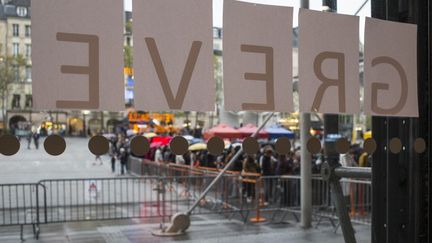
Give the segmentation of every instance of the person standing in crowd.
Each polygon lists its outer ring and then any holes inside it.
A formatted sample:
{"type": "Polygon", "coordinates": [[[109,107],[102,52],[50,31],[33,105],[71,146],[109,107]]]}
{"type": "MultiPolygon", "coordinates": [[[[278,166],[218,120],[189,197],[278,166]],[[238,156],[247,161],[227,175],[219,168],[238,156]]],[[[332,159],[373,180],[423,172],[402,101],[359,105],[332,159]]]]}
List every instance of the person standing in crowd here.
{"type": "MultiPolygon", "coordinates": [[[[272,147],[268,147],[264,150],[264,154],[261,156],[260,160],[260,164],[261,172],[262,176],[272,176],[274,175],[276,160],[273,156],[273,150],[270,148],[272,147]]],[[[264,205],[266,206],[272,197],[273,191],[272,193],[273,188],[272,181],[264,178],[263,183],[264,181],[264,186],[265,200],[264,205]]]]}
{"type": "MultiPolygon", "coordinates": [[[[288,156],[284,154],[279,154],[278,159],[276,166],[275,175],[280,176],[287,175],[291,175],[293,170],[293,162],[292,155],[291,151],[288,155],[288,156]]],[[[290,186],[289,183],[291,182],[287,179],[281,179],[280,182],[281,183],[279,195],[281,196],[281,205],[287,205],[290,201],[290,194],[288,193],[292,192],[289,190],[290,186]]]]}
{"type": "Polygon", "coordinates": [[[95,161],[94,160],[93,165],[94,165],[98,164],[96,162],[99,161],[99,165],[103,165],[103,160],[102,160],[100,155],[96,155],[95,157],[95,161]]]}
{"type": "MultiPolygon", "coordinates": [[[[242,174],[243,177],[249,179],[254,179],[255,177],[248,176],[248,174],[253,173],[257,173],[258,171],[258,166],[254,158],[255,157],[248,155],[250,156],[247,156],[243,163],[243,167],[242,174]]],[[[253,183],[248,182],[244,183],[246,191],[247,202],[249,203],[251,202],[253,197],[255,197],[255,184],[253,183]]]]}
{"type": "Polygon", "coordinates": [[[182,155],[184,162],[183,164],[188,165],[191,167],[192,167],[193,163],[193,161],[191,161],[191,157],[190,155],[191,151],[188,150],[185,154],[182,155]]]}
{"type": "Polygon", "coordinates": [[[120,155],[121,171],[121,175],[123,175],[126,169],[128,159],[129,155],[127,151],[124,147],[121,147],[120,150],[120,155]]]}
{"type": "Polygon", "coordinates": [[[197,157],[196,152],[192,151],[190,151],[189,155],[190,159],[189,157],[190,163],[190,167],[192,170],[194,166],[198,166],[199,164],[197,157]]]}
{"type": "MultiPolygon", "coordinates": [[[[243,154],[240,154],[240,155],[234,162],[230,169],[233,171],[240,172],[242,171],[243,167],[243,163],[244,159],[243,154]]],[[[226,161],[226,164],[237,154],[241,147],[240,146],[236,146],[233,150],[230,156],[228,156],[228,161],[226,161]]]]}
{"type": "MultiPolygon", "coordinates": [[[[240,174],[243,168],[243,156],[241,153],[241,155],[237,157],[237,158],[230,167],[229,169],[240,174]]],[[[230,196],[231,198],[235,198],[239,195],[240,189],[239,180],[236,180],[232,183],[231,188],[230,196]]],[[[237,146],[232,149],[230,154],[227,157],[225,162],[226,166],[237,153],[240,149],[240,146],[237,146]]]]}
{"type": "Polygon", "coordinates": [[[160,163],[162,163],[164,161],[162,151],[163,150],[159,147],[158,147],[155,152],[155,156],[154,158],[155,162],[160,163]]]}
{"type": "Polygon", "coordinates": [[[34,145],[35,143],[35,148],[38,149],[39,147],[39,140],[40,136],[38,132],[37,134],[37,131],[34,131],[32,137],[33,137],[34,145]]]}
{"type": "Polygon", "coordinates": [[[163,155],[164,160],[166,163],[175,162],[175,157],[173,153],[171,153],[170,148],[168,146],[164,146],[164,150],[163,155]]]}
{"type": "Polygon", "coordinates": [[[30,145],[31,147],[31,143],[33,136],[33,135],[32,131],[29,131],[28,136],[27,134],[28,149],[31,149],[30,145]]]}
{"type": "Polygon", "coordinates": [[[116,156],[113,152],[110,156],[111,156],[111,165],[112,173],[115,173],[115,166],[116,160],[116,156]]]}
{"type": "Polygon", "coordinates": [[[175,164],[180,165],[184,165],[185,163],[185,161],[183,155],[176,155],[175,158],[175,164]]]}
{"type": "Polygon", "coordinates": [[[275,175],[280,176],[284,175],[288,175],[292,174],[293,164],[292,156],[291,155],[292,153],[290,152],[288,156],[284,154],[280,154],[278,157],[278,159],[276,165],[275,175]]]}
{"type": "Polygon", "coordinates": [[[111,165],[112,173],[115,173],[115,166],[117,154],[118,153],[117,148],[117,141],[116,137],[114,137],[109,140],[110,142],[110,149],[111,165]]]}
{"type": "Polygon", "coordinates": [[[216,168],[217,158],[217,157],[208,152],[207,152],[206,156],[207,166],[212,168],[216,168]]]}
{"type": "MultiPolygon", "coordinates": [[[[356,211],[355,206],[355,184],[354,184],[347,182],[342,182],[342,190],[346,201],[351,205],[351,209],[350,216],[354,216],[356,211]]],[[[354,167],[358,166],[354,158],[353,150],[351,147],[350,151],[344,154],[340,154],[340,159],[339,161],[342,167],[354,167]]]]}

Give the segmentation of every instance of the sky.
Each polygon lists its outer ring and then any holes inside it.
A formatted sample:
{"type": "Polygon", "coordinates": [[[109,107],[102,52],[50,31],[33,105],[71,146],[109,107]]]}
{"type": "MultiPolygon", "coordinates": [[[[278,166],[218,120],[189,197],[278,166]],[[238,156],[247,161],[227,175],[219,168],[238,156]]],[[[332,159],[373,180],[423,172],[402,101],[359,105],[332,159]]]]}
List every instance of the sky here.
{"type": "MultiPolygon", "coordinates": [[[[338,0],[338,13],[352,15],[360,8],[365,1],[367,2],[363,9],[359,12],[358,16],[360,16],[360,39],[363,40],[363,35],[364,17],[370,16],[371,0],[338,0]]],[[[300,6],[300,0],[242,0],[248,2],[258,3],[271,5],[290,6],[294,8],[294,17],[293,22],[295,28],[298,24],[297,16],[298,14],[298,10],[300,6]]],[[[213,0],[213,26],[218,27],[222,27],[223,11],[223,0],[213,0]]],[[[310,0],[310,9],[317,10],[322,10],[322,0],[310,0]]],[[[132,10],[132,0],[124,0],[125,10],[130,11],[132,10]]]]}

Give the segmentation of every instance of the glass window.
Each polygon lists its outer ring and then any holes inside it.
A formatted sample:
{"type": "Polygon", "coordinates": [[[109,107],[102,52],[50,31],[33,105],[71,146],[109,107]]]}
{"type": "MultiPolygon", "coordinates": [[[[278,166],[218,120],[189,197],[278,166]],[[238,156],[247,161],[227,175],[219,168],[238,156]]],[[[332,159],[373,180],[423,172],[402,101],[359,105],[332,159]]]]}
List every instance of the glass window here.
{"type": "Polygon", "coordinates": [[[26,80],[27,82],[31,82],[32,80],[32,68],[31,66],[27,66],[26,69],[26,80]]]}
{"type": "Polygon", "coordinates": [[[19,55],[19,43],[13,43],[13,56],[15,56],[15,57],[19,55]]]}
{"type": "Polygon", "coordinates": [[[20,108],[20,94],[14,94],[13,97],[12,104],[12,108],[20,108]]]}
{"type": "Polygon", "coordinates": [[[26,50],[25,54],[26,58],[30,58],[31,56],[31,44],[26,44],[26,50]]]}
{"type": "Polygon", "coordinates": [[[21,17],[23,17],[27,16],[27,8],[20,6],[18,6],[17,9],[17,15],[21,17]]]}
{"type": "Polygon", "coordinates": [[[25,97],[25,108],[32,108],[32,96],[31,94],[27,94],[25,97]]]}
{"type": "Polygon", "coordinates": [[[30,25],[26,25],[25,28],[25,36],[27,37],[31,37],[31,26],[30,25]]]}
{"type": "Polygon", "coordinates": [[[13,32],[13,36],[18,37],[19,35],[19,25],[17,24],[13,24],[12,27],[13,32]]]}

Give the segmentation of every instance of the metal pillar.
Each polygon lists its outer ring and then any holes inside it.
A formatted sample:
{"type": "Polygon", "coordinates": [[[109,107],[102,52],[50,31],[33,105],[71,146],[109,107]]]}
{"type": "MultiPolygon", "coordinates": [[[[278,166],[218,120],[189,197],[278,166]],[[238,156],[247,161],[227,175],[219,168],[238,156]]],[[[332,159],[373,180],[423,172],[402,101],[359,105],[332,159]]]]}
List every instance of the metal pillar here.
{"type": "Polygon", "coordinates": [[[431,130],[431,70],[431,19],[432,7],[430,1],[418,0],[401,0],[397,1],[379,0],[372,0],[372,17],[393,21],[417,24],[418,28],[417,36],[418,72],[418,90],[419,118],[414,119],[404,118],[373,117],[373,136],[377,143],[377,151],[373,154],[372,197],[372,243],[410,242],[415,243],[431,242],[431,203],[430,199],[431,191],[431,170],[430,166],[431,130]],[[401,139],[404,149],[398,154],[391,153],[388,148],[389,140],[395,137],[401,139]],[[416,154],[413,150],[414,138],[421,137],[425,139],[427,146],[426,152],[422,154],[416,154]]]}
{"type": "MultiPolygon", "coordinates": [[[[300,169],[301,177],[300,181],[301,185],[300,187],[301,189],[300,199],[301,203],[301,226],[304,228],[310,228],[312,221],[312,176],[311,159],[311,155],[307,149],[307,140],[308,142],[310,137],[311,119],[309,113],[302,113],[300,122],[301,122],[300,126],[301,132],[300,136],[301,144],[301,171],[300,169]]],[[[301,0],[301,8],[309,9],[309,0],[301,0]]]]}
{"type": "Polygon", "coordinates": [[[301,183],[301,226],[304,228],[310,228],[312,221],[312,168],[311,155],[307,148],[307,141],[309,141],[310,135],[310,114],[302,113],[301,116],[301,152],[301,171],[300,169],[301,177],[300,181],[301,183]]]}

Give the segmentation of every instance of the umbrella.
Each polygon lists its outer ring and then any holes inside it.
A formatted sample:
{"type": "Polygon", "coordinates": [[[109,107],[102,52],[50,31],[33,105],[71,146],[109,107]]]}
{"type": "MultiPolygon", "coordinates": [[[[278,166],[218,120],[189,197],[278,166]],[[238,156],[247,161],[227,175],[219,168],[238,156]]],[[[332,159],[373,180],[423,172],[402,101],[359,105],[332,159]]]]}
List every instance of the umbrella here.
{"type": "Polygon", "coordinates": [[[204,137],[207,139],[208,139],[214,136],[218,136],[222,138],[230,138],[228,139],[237,138],[241,138],[242,136],[237,130],[225,124],[222,123],[208,130],[204,133],[204,137]]]}
{"type": "Polygon", "coordinates": [[[117,135],[112,133],[107,133],[102,135],[104,136],[104,137],[108,139],[114,138],[118,136],[117,135]]]}
{"type": "Polygon", "coordinates": [[[126,134],[128,137],[136,134],[136,132],[134,130],[130,129],[128,130],[127,130],[126,134]]]}
{"type": "Polygon", "coordinates": [[[162,146],[163,145],[162,142],[153,142],[150,144],[150,148],[157,148],[162,146]]]}
{"type": "Polygon", "coordinates": [[[194,138],[188,142],[190,142],[190,144],[195,144],[204,142],[204,140],[200,138],[194,138]]]}
{"type": "Polygon", "coordinates": [[[203,143],[198,143],[194,144],[190,146],[189,145],[189,150],[191,151],[206,150],[207,148],[207,144],[203,143]]]}
{"type": "Polygon", "coordinates": [[[152,132],[148,132],[150,133],[145,133],[143,134],[144,136],[145,137],[149,139],[149,138],[153,138],[153,137],[157,136],[157,134],[152,132]]]}
{"type": "Polygon", "coordinates": [[[276,139],[282,137],[287,137],[291,139],[295,138],[295,136],[294,132],[288,130],[282,127],[274,126],[273,127],[267,128],[266,129],[267,133],[268,132],[270,140],[271,139],[276,139]]]}
{"type": "Polygon", "coordinates": [[[151,144],[155,143],[159,143],[161,144],[160,146],[164,145],[168,145],[170,142],[172,138],[173,137],[167,136],[156,136],[151,139],[151,144]]]}
{"type": "Polygon", "coordinates": [[[193,140],[195,138],[193,136],[189,135],[183,135],[183,139],[184,138],[189,141],[193,140]]]}
{"type": "MultiPolygon", "coordinates": [[[[246,125],[236,130],[239,132],[240,132],[243,137],[247,137],[252,135],[258,129],[255,125],[251,124],[246,124],[246,125]]],[[[263,129],[258,133],[258,138],[266,138],[268,137],[268,133],[263,129]]]]}

